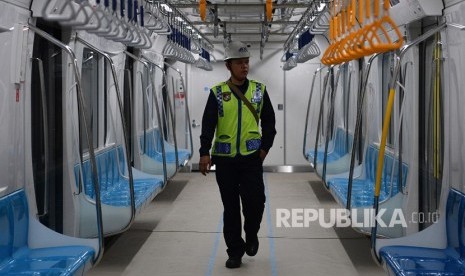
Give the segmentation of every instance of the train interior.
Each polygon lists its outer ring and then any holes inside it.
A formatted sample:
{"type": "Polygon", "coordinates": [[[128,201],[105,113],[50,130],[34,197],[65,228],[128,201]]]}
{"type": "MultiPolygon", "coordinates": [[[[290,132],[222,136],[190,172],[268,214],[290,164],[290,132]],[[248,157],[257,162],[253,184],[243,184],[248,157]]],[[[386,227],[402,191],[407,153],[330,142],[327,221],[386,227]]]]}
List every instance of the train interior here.
{"type": "Polygon", "coordinates": [[[465,178],[465,120],[460,75],[465,69],[465,4],[463,0],[111,0],[0,0],[0,177],[5,180],[0,182],[0,275],[396,275],[465,275],[465,185],[460,180],[465,178]],[[223,236],[223,208],[215,177],[215,166],[206,177],[199,172],[199,153],[203,114],[211,87],[230,78],[223,57],[230,41],[243,41],[250,53],[248,78],[265,83],[275,112],[277,136],[263,164],[266,200],[259,236],[260,252],[255,258],[244,256],[242,268],[233,271],[223,266],[227,256],[223,236]]]}

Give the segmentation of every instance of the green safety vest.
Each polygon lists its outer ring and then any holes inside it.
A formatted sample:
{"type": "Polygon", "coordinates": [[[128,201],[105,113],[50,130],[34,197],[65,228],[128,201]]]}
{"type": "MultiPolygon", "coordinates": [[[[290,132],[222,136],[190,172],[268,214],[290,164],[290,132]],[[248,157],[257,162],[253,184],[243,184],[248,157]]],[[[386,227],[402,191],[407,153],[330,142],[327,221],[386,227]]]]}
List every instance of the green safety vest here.
{"type": "MultiPolygon", "coordinates": [[[[218,120],[212,154],[218,156],[234,157],[236,154],[245,155],[251,154],[260,148],[261,140],[261,134],[257,123],[254,116],[246,105],[236,97],[229,87],[226,82],[222,82],[212,88],[218,103],[218,120]]],[[[249,86],[244,96],[249,100],[260,118],[261,110],[263,103],[263,95],[265,91],[265,85],[253,80],[249,80],[249,86]]]]}

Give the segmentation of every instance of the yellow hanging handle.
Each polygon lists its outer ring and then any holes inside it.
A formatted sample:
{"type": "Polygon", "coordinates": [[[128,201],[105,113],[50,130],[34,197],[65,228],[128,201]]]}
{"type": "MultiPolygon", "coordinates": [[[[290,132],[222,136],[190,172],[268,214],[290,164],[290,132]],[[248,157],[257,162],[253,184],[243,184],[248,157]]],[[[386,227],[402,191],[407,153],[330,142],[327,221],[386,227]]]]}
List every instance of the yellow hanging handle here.
{"type": "Polygon", "coordinates": [[[381,181],[383,169],[384,161],[384,156],[385,150],[388,131],[389,131],[392,109],[395,97],[395,88],[390,88],[389,96],[385,114],[382,133],[381,142],[378,159],[376,175],[375,196],[379,197],[381,186],[381,181]]]}

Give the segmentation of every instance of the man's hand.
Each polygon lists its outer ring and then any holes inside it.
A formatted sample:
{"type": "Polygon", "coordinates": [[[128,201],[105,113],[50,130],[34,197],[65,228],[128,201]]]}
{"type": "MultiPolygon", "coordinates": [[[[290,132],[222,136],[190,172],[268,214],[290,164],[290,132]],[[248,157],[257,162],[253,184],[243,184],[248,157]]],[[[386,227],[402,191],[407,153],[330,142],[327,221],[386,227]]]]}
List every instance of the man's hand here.
{"type": "Polygon", "coordinates": [[[200,172],[204,175],[208,174],[210,168],[212,164],[211,165],[211,160],[209,155],[204,155],[206,156],[201,156],[200,159],[199,164],[199,168],[200,172]]]}
{"type": "Polygon", "coordinates": [[[263,162],[267,155],[267,152],[265,150],[261,149],[260,150],[259,155],[262,162],[263,162]]]}

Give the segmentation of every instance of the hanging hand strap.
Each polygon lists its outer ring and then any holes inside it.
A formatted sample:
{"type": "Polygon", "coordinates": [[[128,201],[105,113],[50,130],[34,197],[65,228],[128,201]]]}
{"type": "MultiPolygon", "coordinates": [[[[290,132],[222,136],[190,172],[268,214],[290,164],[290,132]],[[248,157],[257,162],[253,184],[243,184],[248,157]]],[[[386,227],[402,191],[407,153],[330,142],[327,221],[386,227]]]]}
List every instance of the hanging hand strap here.
{"type": "Polygon", "coordinates": [[[237,86],[233,84],[229,79],[226,83],[234,94],[240,98],[252,113],[256,121],[256,122],[258,126],[259,119],[258,115],[254,108],[250,102],[238,88],[237,86]]]}

